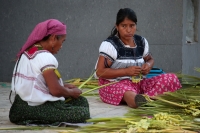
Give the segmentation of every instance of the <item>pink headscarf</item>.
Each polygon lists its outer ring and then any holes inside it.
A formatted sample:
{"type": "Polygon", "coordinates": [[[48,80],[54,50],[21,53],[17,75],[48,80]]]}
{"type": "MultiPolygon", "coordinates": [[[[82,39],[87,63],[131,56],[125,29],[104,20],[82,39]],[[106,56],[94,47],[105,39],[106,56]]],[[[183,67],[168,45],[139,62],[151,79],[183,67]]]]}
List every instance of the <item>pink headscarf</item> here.
{"type": "Polygon", "coordinates": [[[32,32],[29,36],[26,42],[21,49],[17,55],[18,59],[20,55],[28,48],[33,45],[37,42],[42,40],[45,37],[52,34],[57,35],[65,35],[66,33],[66,25],[55,19],[51,19],[47,20],[36,25],[36,26],[32,32]]]}

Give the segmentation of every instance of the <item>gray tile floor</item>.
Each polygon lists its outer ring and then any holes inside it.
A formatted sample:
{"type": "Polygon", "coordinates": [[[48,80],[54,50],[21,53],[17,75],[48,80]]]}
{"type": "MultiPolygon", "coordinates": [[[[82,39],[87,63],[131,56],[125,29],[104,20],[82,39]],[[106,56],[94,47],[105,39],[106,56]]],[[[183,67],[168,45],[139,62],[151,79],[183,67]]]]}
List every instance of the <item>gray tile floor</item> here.
{"type": "MultiPolygon", "coordinates": [[[[124,115],[128,110],[130,108],[124,105],[117,106],[106,104],[101,101],[98,96],[88,96],[87,98],[89,102],[90,108],[90,113],[92,118],[112,117],[119,117],[124,115]]],[[[0,82],[0,128],[5,128],[16,127],[20,127],[10,122],[8,117],[10,106],[11,108],[11,104],[9,100],[9,94],[11,89],[10,87],[10,83],[4,83],[0,82]]],[[[0,130],[0,133],[57,133],[58,131],[47,130],[46,128],[46,130],[38,131],[33,131],[25,130],[20,131],[8,130],[10,131],[4,130],[0,130]]],[[[14,97],[14,93],[12,96],[12,100],[14,97]]]]}

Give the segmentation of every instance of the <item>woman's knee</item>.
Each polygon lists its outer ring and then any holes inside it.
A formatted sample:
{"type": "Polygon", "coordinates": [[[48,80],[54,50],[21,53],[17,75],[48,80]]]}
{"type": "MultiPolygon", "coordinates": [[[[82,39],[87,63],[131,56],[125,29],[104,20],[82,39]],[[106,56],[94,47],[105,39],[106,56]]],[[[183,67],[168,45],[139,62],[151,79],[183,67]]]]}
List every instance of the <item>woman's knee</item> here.
{"type": "Polygon", "coordinates": [[[136,104],[135,103],[135,99],[136,93],[132,91],[126,91],[124,94],[123,98],[123,102],[124,100],[128,106],[132,108],[137,108],[136,104]]]}

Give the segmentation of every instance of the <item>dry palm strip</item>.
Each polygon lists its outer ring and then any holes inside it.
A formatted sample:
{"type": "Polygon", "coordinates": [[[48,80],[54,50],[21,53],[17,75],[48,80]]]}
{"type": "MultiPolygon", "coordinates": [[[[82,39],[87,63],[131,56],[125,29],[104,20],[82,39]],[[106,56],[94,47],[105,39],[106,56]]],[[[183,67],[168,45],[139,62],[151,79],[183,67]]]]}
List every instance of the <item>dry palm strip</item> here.
{"type": "MultiPolygon", "coordinates": [[[[92,94],[89,92],[93,92],[92,96],[93,95],[95,95],[94,92],[95,91],[99,89],[100,88],[113,84],[117,82],[119,81],[117,81],[111,82],[107,84],[99,86],[98,84],[98,80],[94,79],[93,77],[95,73],[95,71],[90,77],[84,80],[85,79],[76,78],[78,79],[73,79],[66,81],[65,82],[65,83],[69,83],[75,85],[76,87],[77,85],[79,89],[83,90],[83,88],[87,88],[88,89],[89,87],[89,90],[84,91],[81,95],[82,96],[89,96],[92,94]]],[[[69,98],[65,101],[67,102],[71,100],[73,98],[69,98]]]]}
{"type": "Polygon", "coordinates": [[[66,80],[65,83],[69,83],[79,87],[81,86],[81,88],[88,89],[92,89],[96,87],[98,87],[98,80],[97,80],[93,78],[91,78],[88,82],[87,79],[75,78],[74,79],[66,80]]]}
{"type": "MultiPolygon", "coordinates": [[[[95,85],[96,83],[93,81],[89,81],[85,80],[87,81],[81,80],[79,81],[81,82],[74,82],[76,83],[72,82],[71,83],[71,84],[79,86],[78,85],[80,86],[78,88],[82,90],[86,90],[80,95],[83,96],[98,95],[98,93],[97,92],[93,92],[99,89],[100,88],[113,84],[119,81],[115,81],[104,85],[98,86],[98,82],[97,85],[95,85]]],[[[69,99],[65,100],[67,101],[71,100],[69,99]]],[[[69,83],[71,82],[66,82],[69,83]]]]}
{"type": "Polygon", "coordinates": [[[64,83],[69,83],[74,85],[77,86],[78,86],[78,88],[85,91],[85,90],[88,90],[89,92],[86,92],[88,91],[84,92],[84,96],[90,96],[91,94],[91,93],[88,93],[91,92],[92,92],[92,94],[93,95],[97,95],[99,94],[94,91],[97,90],[101,87],[98,86],[98,80],[93,78],[94,74],[94,72],[90,77],[86,79],[76,78],[64,81],[66,82],[64,83]]]}
{"type": "Polygon", "coordinates": [[[141,73],[137,76],[132,76],[132,82],[135,83],[139,83],[142,79],[142,74],[141,73]]]}

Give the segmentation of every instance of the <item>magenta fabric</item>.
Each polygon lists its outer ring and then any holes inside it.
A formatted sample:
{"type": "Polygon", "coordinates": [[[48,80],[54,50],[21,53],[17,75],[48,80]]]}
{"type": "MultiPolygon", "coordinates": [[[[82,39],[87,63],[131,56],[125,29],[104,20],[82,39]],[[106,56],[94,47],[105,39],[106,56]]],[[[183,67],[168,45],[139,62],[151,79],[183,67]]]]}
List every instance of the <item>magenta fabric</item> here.
{"type": "Polygon", "coordinates": [[[55,19],[51,19],[47,20],[36,25],[32,32],[29,36],[26,42],[21,49],[17,55],[17,57],[18,57],[28,48],[37,42],[42,40],[45,36],[47,36],[51,34],[58,35],[65,35],[66,33],[66,25],[63,23],[55,19]]]}
{"type": "MultiPolygon", "coordinates": [[[[122,99],[125,92],[128,91],[132,91],[136,93],[137,94],[145,94],[149,96],[155,96],[159,94],[163,94],[165,92],[173,92],[181,88],[182,87],[176,75],[172,73],[166,73],[168,74],[163,74],[150,78],[143,79],[143,80],[138,83],[134,83],[130,80],[122,80],[114,84],[99,89],[99,93],[100,97],[103,102],[115,105],[119,105],[122,99]]],[[[110,83],[111,82],[105,79],[99,79],[99,85],[110,83]]]]}

